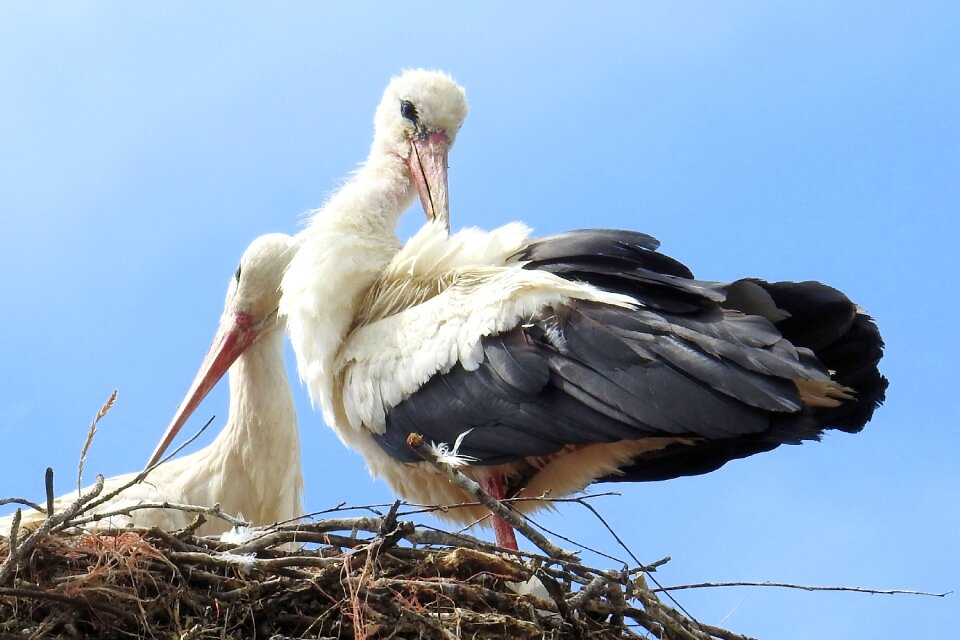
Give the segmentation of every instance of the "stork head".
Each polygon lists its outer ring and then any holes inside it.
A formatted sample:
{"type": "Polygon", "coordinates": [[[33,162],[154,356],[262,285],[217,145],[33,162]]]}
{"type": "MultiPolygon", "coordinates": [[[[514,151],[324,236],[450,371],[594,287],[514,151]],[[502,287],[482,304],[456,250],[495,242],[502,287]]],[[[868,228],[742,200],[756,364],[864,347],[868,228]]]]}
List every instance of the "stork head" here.
{"type": "Polygon", "coordinates": [[[151,467],[160,459],[183,425],[204,398],[242,353],[264,335],[281,328],[277,311],[279,304],[281,279],[298,245],[296,238],[278,233],[258,237],[245,251],[229,283],[224,310],[217,333],[188,392],[146,466],[151,467]]]}
{"type": "Polygon", "coordinates": [[[243,317],[266,330],[277,326],[277,312],[280,296],[280,284],[284,271],[289,264],[298,245],[298,239],[282,233],[275,233],[261,236],[255,239],[244,252],[237,268],[229,282],[221,326],[228,323],[230,317],[243,317]]]}
{"type": "Polygon", "coordinates": [[[376,112],[374,149],[398,156],[406,162],[428,220],[438,220],[449,226],[449,203],[447,185],[447,154],[467,114],[467,104],[464,90],[448,75],[441,72],[418,69],[406,71],[391,81],[376,112]]]}

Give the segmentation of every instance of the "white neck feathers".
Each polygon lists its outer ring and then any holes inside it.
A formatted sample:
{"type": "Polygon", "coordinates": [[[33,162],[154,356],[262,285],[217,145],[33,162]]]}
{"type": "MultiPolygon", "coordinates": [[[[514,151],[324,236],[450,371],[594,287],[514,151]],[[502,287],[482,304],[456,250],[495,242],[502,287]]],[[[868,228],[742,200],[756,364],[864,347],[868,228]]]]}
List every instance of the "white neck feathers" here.
{"type": "Polygon", "coordinates": [[[285,316],[301,379],[307,384],[313,402],[319,401],[327,422],[333,425],[332,404],[332,366],[337,350],[353,324],[356,311],[363,295],[401,246],[395,232],[398,219],[412,203],[416,194],[404,160],[394,155],[375,151],[370,158],[328,202],[314,214],[309,226],[302,233],[300,247],[283,279],[280,313],[285,316]]]}

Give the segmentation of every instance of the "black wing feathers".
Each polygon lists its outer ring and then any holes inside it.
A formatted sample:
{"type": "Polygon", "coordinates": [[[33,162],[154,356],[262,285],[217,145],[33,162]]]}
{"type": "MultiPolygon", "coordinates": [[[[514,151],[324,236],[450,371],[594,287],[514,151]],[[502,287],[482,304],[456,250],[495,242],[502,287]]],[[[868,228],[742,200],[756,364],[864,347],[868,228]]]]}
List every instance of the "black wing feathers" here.
{"type": "Polygon", "coordinates": [[[590,229],[561,233],[530,241],[517,256],[520,260],[529,261],[527,268],[552,271],[551,267],[571,269],[581,264],[585,269],[591,266],[632,264],[636,268],[645,269],[654,273],[672,275],[684,278],[694,278],[686,266],[670,257],[656,252],[660,242],[651,236],[637,232],[603,229],[590,229]]]}
{"type": "Polygon", "coordinates": [[[794,283],[790,282],[769,283],[756,279],[757,284],[766,290],[778,306],[790,313],[790,317],[777,325],[787,339],[797,346],[810,348],[826,370],[833,372],[833,380],[857,391],[857,400],[823,412],[824,423],[830,427],[850,432],[859,432],[871,418],[874,410],[884,401],[888,380],[879,373],[878,364],[882,357],[884,344],[877,326],[869,316],[861,312],[837,289],[815,282],[794,283]]]}
{"type": "Polygon", "coordinates": [[[451,444],[468,429],[458,453],[475,458],[474,464],[499,464],[527,457],[549,455],[571,445],[671,436],[683,439],[662,449],[644,454],[608,481],[654,480],[713,471],[729,460],[818,437],[824,428],[859,431],[883,398],[887,382],[876,370],[884,347],[875,324],[838,291],[816,282],[772,283],[751,279],[725,284],[697,281],[683,264],[655,251],[659,243],[645,234],[608,230],[569,232],[532,241],[517,256],[527,269],[538,269],[636,298],[640,305],[636,310],[575,300],[546,310],[515,329],[482,339],[484,360],[474,372],[458,366],[436,377],[387,413],[386,433],[378,437],[385,450],[403,462],[420,460],[404,443],[408,432],[420,432],[430,441],[451,444]],[[805,408],[792,379],[829,380],[831,372],[836,381],[857,391],[859,399],[834,409],[805,408]]]}

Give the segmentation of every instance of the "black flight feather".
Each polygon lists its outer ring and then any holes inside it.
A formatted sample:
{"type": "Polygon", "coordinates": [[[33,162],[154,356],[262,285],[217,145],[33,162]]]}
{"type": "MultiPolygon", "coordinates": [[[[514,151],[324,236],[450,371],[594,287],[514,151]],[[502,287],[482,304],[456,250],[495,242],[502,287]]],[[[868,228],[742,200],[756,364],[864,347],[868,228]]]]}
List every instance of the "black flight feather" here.
{"type": "Polygon", "coordinates": [[[407,463],[420,460],[405,444],[407,434],[416,430],[431,441],[451,444],[468,429],[458,453],[477,459],[471,464],[492,465],[556,453],[565,446],[659,437],[680,437],[685,440],[639,456],[605,481],[647,481],[710,472],[730,460],[819,437],[824,429],[861,430],[883,399],[888,381],[877,372],[884,345],[876,325],[839,291],[817,282],[771,283],[752,278],[729,283],[698,282],[683,264],[656,251],[657,240],[636,232],[595,229],[558,234],[530,241],[515,257],[528,269],[538,269],[637,299],[639,308],[631,309],[575,300],[549,308],[508,331],[481,339],[484,359],[473,372],[457,364],[446,373],[436,375],[408,398],[387,411],[386,430],[377,440],[390,455],[407,463]],[[812,408],[803,405],[793,379],[826,380],[831,379],[856,391],[857,399],[833,408],[812,408]]]}

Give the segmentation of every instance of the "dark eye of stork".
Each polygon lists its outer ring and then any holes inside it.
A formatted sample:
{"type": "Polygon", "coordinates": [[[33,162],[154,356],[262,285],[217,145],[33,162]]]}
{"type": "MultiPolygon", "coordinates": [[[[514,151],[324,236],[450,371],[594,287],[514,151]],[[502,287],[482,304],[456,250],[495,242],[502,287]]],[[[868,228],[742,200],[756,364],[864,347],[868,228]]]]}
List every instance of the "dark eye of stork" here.
{"type": "Polygon", "coordinates": [[[237,269],[235,273],[235,278],[238,283],[239,283],[241,275],[242,267],[242,265],[238,265],[237,269]]]}
{"type": "Polygon", "coordinates": [[[415,124],[418,124],[419,116],[416,107],[410,100],[403,100],[401,103],[401,116],[415,124]]]}

